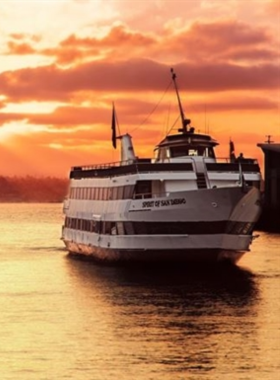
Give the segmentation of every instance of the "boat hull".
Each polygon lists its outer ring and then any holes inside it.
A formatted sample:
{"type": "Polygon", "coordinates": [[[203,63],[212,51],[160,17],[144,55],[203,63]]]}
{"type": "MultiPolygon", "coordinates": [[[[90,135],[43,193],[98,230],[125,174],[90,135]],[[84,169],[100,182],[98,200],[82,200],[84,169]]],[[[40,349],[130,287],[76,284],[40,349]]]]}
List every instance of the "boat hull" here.
{"type": "MultiPolygon", "coordinates": [[[[153,233],[151,229],[146,230],[151,234],[142,234],[137,231],[133,234],[99,234],[86,231],[79,231],[64,227],[62,237],[68,251],[72,254],[106,263],[131,262],[194,262],[204,263],[227,261],[235,264],[248,251],[253,239],[252,234],[253,228],[261,212],[259,190],[253,187],[245,189],[236,187],[224,189],[213,189],[194,193],[193,197],[196,202],[190,201],[178,206],[171,207],[164,212],[157,209],[141,211],[132,204],[125,215],[130,222],[136,226],[152,223],[152,229],[164,224],[158,234],[153,233]],[[187,230],[182,234],[173,229],[173,234],[165,233],[165,228],[168,223],[173,226],[180,225],[187,230]]],[[[190,200],[192,195],[190,192],[185,198],[190,200]]]]}
{"type": "Polygon", "coordinates": [[[119,250],[108,248],[96,247],[70,242],[65,242],[69,254],[79,258],[93,260],[97,262],[105,264],[130,263],[182,263],[186,262],[193,263],[211,263],[228,262],[235,265],[240,259],[244,255],[245,251],[240,251],[217,249],[180,249],[172,250],[174,249],[156,250],[126,250],[128,249],[119,250]]]}

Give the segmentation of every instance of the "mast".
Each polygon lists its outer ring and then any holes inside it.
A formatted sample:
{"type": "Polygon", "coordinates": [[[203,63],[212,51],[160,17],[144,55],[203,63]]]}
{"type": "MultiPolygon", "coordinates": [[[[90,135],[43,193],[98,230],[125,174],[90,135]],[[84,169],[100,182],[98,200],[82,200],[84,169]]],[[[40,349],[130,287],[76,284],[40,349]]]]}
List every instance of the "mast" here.
{"type": "Polygon", "coordinates": [[[187,127],[191,122],[191,120],[190,119],[186,119],[184,113],[180,98],[177,84],[176,79],[176,75],[173,69],[174,68],[171,68],[172,78],[174,85],[178,101],[179,108],[181,117],[182,127],[178,131],[183,133],[187,133],[188,132],[188,128],[187,127]]]}

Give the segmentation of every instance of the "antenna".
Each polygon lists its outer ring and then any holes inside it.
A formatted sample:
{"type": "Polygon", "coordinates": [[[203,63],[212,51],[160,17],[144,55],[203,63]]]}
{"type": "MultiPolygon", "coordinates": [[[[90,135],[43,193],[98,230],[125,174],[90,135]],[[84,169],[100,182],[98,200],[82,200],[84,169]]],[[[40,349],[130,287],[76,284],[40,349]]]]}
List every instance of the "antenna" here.
{"type": "Polygon", "coordinates": [[[191,120],[190,119],[186,119],[184,113],[181,102],[180,98],[177,84],[176,79],[176,75],[173,69],[174,68],[171,68],[172,80],[173,80],[176,93],[178,101],[179,108],[181,117],[182,127],[178,131],[183,133],[187,133],[188,131],[187,127],[191,122],[191,120]]]}

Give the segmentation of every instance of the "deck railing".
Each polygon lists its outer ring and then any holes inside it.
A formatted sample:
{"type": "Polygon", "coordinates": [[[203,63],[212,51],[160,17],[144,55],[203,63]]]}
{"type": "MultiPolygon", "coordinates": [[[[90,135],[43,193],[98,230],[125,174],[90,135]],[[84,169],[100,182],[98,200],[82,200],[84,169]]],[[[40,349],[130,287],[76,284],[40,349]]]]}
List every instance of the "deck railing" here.
{"type": "MultiPolygon", "coordinates": [[[[100,170],[109,169],[122,166],[126,166],[136,164],[147,164],[151,163],[156,164],[160,164],[154,161],[150,158],[144,158],[142,159],[138,159],[134,162],[130,160],[122,161],[111,162],[107,163],[86,165],[76,166],[71,167],[71,170],[100,170]]],[[[237,158],[234,162],[229,158],[227,157],[216,157],[215,159],[216,163],[238,163],[239,161],[237,158]]],[[[256,164],[258,163],[257,159],[252,158],[243,158],[240,162],[244,164],[256,164]]],[[[191,156],[184,158],[185,162],[190,162],[194,160],[196,156],[191,156]]],[[[164,163],[160,163],[162,164],[175,163],[173,158],[170,159],[166,158],[164,163]]],[[[210,157],[203,157],[203,159],[206,163],[210,159],[210,157]]],[[[180,159],[180,156],[175,158],[180,159]]]]}
{"type": "MultiPolygon", "coordinates": [[[[163,162],[165,163],[152,162],[151,159],[139,159],[135,162],[128,161],[109,163],[105,164],[77,166],[71,168],[70,178],[83,178],[106,177],[119,176],[119,175],[143,173],[166,172],[187,172],[185,171],[194,172],[195,170],[195,157],[188,157],[185,162],[163,162]]],[[[216,171],[217,172],[235,172],[239,171],[239,161],[232,162],[227,158],[217,158],[215,163],[211,159],[204,158],[203,160],[208,172],[216,171]]],[[[258,163],[255,159],[245,159],[240,161],[243,172],[256,172],[260,171],[258,163]]]]}

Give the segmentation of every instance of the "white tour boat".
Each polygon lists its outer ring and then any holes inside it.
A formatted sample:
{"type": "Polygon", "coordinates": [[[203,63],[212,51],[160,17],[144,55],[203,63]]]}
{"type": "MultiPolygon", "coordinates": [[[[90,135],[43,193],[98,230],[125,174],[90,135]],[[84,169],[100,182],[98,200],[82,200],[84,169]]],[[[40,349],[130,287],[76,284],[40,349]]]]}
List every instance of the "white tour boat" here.
{"type": "Polygon", "coordinates": [[[196,133],[189,120],[185,118],[178,91],[175,74],[172,70],[172,76],[177,94],[182,125],[177,134],[166,136],[155,148],[155,155],[153,159],[140,159],[135,155],[130,134],[126,134],[116,137],[115,114],[113,108],[112,132],[113,144],[116,148],[116,138],[121,140],[121,162],[112,164],[72,167],[70,174],[69,196],[64,203],[65,222],[62,231],[62,239],[70,253],[90,257],[103,262],[148,261],[157,262],[176,261],[215,262],[225,260],[235,263],[248,250],[253,238],[253,230],[261,211],[260,183],[261,179],[259,164],[253,159],[237,160],[233,157],[220,161],[215,155],[215,147],[219,144],[207,134],[196,133]]]}

